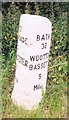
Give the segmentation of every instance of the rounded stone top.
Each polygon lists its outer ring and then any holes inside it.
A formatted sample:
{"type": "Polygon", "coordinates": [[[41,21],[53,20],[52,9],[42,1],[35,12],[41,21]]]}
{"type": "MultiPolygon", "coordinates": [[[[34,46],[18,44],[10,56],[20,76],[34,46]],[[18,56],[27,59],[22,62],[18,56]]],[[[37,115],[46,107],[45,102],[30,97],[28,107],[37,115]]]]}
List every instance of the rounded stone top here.
{"type": "Polygon", "coordinates": [[[43,24],[47,24],[51,26],[51,23],[49,19],[45,17],[37,15],[24,14],[22,14],[20,18],[20,23],[24,24],[25,22],[28,26],[29,24],[34,26],[37,25],[43,24]]]}

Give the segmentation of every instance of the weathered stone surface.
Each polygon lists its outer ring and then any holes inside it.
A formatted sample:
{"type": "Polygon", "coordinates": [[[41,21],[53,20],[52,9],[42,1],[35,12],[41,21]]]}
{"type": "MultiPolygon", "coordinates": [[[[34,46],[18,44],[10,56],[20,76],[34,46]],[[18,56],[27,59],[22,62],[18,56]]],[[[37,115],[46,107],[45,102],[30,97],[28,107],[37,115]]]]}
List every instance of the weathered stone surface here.
{"type": "Polygon", "coordinates": [[[22,15],[21,16],[19,26],[19,35],[18,39],[17,54],[16,65],[16,69],[15,78],[14,87],[11,98],[12,98],[13,102],[19,106],[26,107],[24,108],[31,110],[34,106],[34,108],[37,107],[37,106],[42,98],[42,93],[43,89],[45,93],[45,91],[47,75],[48,62],[48,58],[50,47],[51,31],[52,27],[51,22],[47,18],[35,15],[24,14],[22,15]]]}

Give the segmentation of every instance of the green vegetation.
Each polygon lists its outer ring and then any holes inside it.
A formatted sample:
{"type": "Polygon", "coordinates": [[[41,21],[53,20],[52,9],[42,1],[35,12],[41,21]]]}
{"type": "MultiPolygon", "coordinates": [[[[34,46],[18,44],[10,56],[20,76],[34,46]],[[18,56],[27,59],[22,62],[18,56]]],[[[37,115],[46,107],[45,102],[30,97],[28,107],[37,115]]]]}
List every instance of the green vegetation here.
{"type": "Polygon", "coordinates": [[[2,31],[3,29],[2,52],[3,54],[1,58],[2,60],[2,79],[0,82],[2,85],[2,112],[3,118],[66,118],[67,116],[67,68],[67,54],[68,50],[67,43],[67,15],[68,3],[52,3],[48,2],[44,3],[43,2],[39,3],[23,3],[15,2],[17,3],[5,2],[7,3],[3,3],[3,7],[2,10],[3,14],[2,31]],[[20,15],[26,13],[41,15],[49,18],[52,23],[53,28],[52,29],[51,48],[49,58],[49,62],[48,73],[46,89],[46,94],[43,95],[43,98],[39,105],[39,107],[35,110],[33,110],[29,111],[21,108],[14,105],[13,104],[11,100],[11,95],[13,88],[14,84],[14,80],[16,64],[16,56],[17,44],[19,24],[20,15]]]}

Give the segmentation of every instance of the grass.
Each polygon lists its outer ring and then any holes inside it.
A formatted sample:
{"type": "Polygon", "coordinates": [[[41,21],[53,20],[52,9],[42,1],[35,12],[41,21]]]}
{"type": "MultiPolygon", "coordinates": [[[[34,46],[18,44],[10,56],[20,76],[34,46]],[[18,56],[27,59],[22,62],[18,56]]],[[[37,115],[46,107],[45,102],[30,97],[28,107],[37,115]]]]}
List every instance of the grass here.
{"type": "MultiPolygon", "coordinates": [[[[15,106],[12,102],[11,99],[11,95],[14,83],[15,69],[15,60],[14,63],[11,61],[5,62],[2,66],[2,82],[1,80],[2,84],[2,105],[3,103],[2,110],[2,118],[66,118],[67,116],[67,78],[64,72],[60,69],[59,70],[60,64],[60,57],[55,57],[55,60],[54,58],[50,56],[49,59],[48,77],[46,88],[46,94],[43,95],[43,98],[39,104],[38,108],[35,110],[32,109],[31,111],[23,109],[23,108],[15,106]],[[6,62],[6,66],[5,64],[6,62]]],[[[63,62],[64,56],[61,56],[61,61],[63,62]]],[[[64,61],[65,63],[66,61],[66,60],[64,61]]]]}

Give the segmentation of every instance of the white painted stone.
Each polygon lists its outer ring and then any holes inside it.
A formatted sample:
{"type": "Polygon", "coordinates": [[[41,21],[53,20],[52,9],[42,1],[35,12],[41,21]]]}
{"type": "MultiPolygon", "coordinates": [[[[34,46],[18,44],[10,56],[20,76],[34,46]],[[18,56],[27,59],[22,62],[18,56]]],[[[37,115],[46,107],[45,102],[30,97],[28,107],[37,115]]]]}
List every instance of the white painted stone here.
{"type": "Polygon", "coordinates": [[[25,107],[25,108],[30,110],[37,107],[42,98],[42,91],[44,91],[45,92],[47,76],[48,60],[48,56],[50,48],[51,31],[52,27],[51,23],[48,18],[43,17],[35,15],[26,14],[22,14],[20,18],[19,29],[19,35],[17,48],[17,52],[16,69],[15,78],[14,87],[11,98],[12,98],[13,102],[19,106],[25,107]]]}

